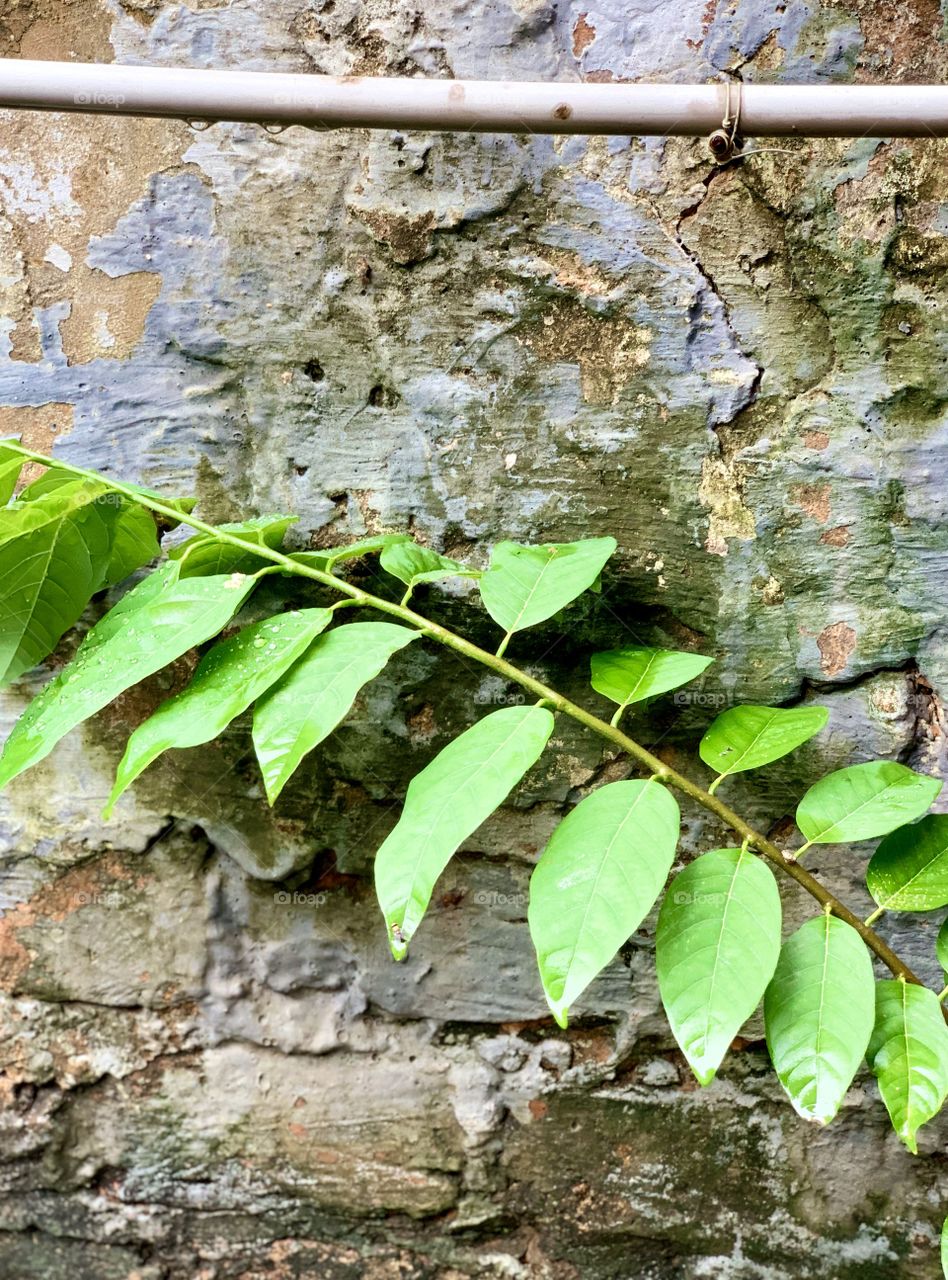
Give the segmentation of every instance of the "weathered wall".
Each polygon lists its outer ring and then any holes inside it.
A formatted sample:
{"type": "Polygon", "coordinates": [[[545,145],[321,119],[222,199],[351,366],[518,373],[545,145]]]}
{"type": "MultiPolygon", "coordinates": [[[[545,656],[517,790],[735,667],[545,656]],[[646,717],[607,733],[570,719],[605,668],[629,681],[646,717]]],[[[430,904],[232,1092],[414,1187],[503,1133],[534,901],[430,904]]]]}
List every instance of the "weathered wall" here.
{"type": "MultiPolygon", "coordinates": [[[[287,132],[275,139],[252,127],[6,115],[0,141],[0,430],[172,492],[195,489],[211,516],[295,510],[301,542],[325,543],[382,527],[408,528],[440,549],[477,558],[502,534],[535,541],[614,532],[621,547],[603,597],[577,609],[565,640],[551,627],[518,641],[517,656],[587,701],[585,654],[633,637],[713,652],[719,661],[695,706],[663,706],[634,722],[639,736],[691,771],[694,734],[726,700],[819,698],[833,713],[823,756],[811,747],[732,794],[785,839],[795,797],[823,766],[877,754],[942,769],[948,656],[946,145],[938,142],[810,142],[714,174],[698,142],[287,132]]],[[[475,1277],[845,1280],[934,1276],[933,1234],[945,1211],[944,1123],[926,1131],[918,1160],[900,1150],[871,1082],[860,1079],[837,1123],[820,1133],[793,1117],[768,1069],[757,1023],[711,1089],[695,1089],[659,1015],[648,924],[592,990],[569,1034],[546,1018],[524,921],[528,869],[554,822],[600,770],[600,750],[565,723],[548,758],[452,868],[407,966],[391,965],[366,874],[408,779],[457,728],[510,692],[447,657],[411,649],[363,699],[350,723],[308,762],[271,815],[239,726],[220,745],[153,766],[108,826],[98,816],[127,729],[170,687],[166,677],[124,699],[3,796],[1,1272],[6,1278],[475,1277]]],[[[727,66],[754,80],[942,80],[948,65],[936,1],[681,0],[436,0],[410,7],[387,0],[7,0],[0,22],[0,55],[309,71],[577,79],[704,79],[727,66]]],[[[814,854],[811,864],[857,903],[865,849],[814,854]]],[[[935,920],[887,929],[932,979],[935,920]]],[[[433,593],[429,607],[487,637],[484,617],[433,593]]],[[[725,834],[687,811],[686,848],[708,848],[725,834]]],[[[7,724],[46,672],[4,697],[7,724]]],[[[798,923],[811,907],[790,891],[785,913],[798,923]]]]}

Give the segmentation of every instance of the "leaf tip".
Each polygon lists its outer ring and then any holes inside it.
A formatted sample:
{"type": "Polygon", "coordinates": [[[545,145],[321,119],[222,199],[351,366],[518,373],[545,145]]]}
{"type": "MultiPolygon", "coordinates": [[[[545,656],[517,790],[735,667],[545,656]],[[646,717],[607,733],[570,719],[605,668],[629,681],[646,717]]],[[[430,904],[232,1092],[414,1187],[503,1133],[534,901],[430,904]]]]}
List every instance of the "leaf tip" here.
{"type": "Polygon", "coordinates": [[[395,961],[400,963],[407,959],[410,939],[403,931],[400,925],[394,921],[389,924],[389,945],[392,956],[395,961]]]}

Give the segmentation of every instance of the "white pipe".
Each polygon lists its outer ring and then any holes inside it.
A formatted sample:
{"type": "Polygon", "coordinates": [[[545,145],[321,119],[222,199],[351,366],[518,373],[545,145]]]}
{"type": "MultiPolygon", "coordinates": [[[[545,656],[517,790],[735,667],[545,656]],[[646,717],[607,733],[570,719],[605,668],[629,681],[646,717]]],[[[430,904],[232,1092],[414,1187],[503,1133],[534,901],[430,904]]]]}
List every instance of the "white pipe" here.
{"type": "MultiPolygon", "coordinates": [[[[727,103],[724,83],[706,85],[475,81],[292,74],[0,59],[0,107],[110,114],[303,125],[319,128],[358,127],[519,133],[706,136],[720,126],[727,103]]],[[[948,85],[742,85],[740,131],[744,136],[948,136],[948,85]]],[[[732,87],[732,106],[736,105],[737,89],[732,87]]]]}

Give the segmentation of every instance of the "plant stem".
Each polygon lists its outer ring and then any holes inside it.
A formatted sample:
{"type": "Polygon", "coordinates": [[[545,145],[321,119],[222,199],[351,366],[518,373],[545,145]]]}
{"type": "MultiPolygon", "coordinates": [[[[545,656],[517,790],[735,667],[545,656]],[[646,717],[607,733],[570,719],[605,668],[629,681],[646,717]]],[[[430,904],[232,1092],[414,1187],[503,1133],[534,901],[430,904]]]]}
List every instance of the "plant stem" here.
{"type": "Polygon", "coordinates": [[[669,766],[614,725],[603,720],[508,662],[502,655],[510,636],[508,632],[495,655],[400,604],[377,597],[345,580],[296,561],[284,553],[260,544],[248,548],[247,541],[177,510],[130,487],[93,472],[6,442],[3,447],[41,465],[55,467],[103,484],[137,504],[182,524],[282,567],[287,573],[314,581],[348,596],[352,602],[393,616],[446,647],[486,667],[511,683],[516,683],[549,706],[575,720],[637,761],[648,773],[695,801],[740,836],[742,840],[808,892],[823,908],[851,926],[894,975],[912,983],[923,985],[912,971],[873,930],[816,879],[714,795],[669,766]]]}
{"type": "Polygon", "coordinates": [[[865,922],[866,926],[870,926],[885,913],[885,908],[879,907],[867,917],[865,922]]]}
{"type": "Polygon", "coordinates": [[[947,986],[940,992],[939,992],[937,997],[940,1004],[948,995],[948,986],[947,986]]]}

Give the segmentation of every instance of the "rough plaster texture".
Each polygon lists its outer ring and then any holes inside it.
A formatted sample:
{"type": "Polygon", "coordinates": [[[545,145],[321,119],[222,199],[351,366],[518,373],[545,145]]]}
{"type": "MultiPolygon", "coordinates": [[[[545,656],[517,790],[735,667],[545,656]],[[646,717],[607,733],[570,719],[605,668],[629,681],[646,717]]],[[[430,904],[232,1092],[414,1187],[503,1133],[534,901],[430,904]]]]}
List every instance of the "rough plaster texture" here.
{"type": "MultiPolygon", "coordinates": [[[[196,491],[211,517],[292,509],[300,545],[321,545],[381,528],[407,528],[434,547],[482,561],[491,540],[615,533],[621,548],[601,596],[516,644],[517,656],[589,705],[586,653],[633,637],[711,652],[719,661],[691,704],[664,703],[633,722],[640,737],[692,772],[694,734],[727,701],[819,699],[833,712],[828,734],[730,795],[786,842],[796,796],[825,766],[881,754],[938,772],[945,760],[948,396],[946,143],[809,142],[715,173],[695,142],[287,132],[274,139],[251,127],[6,115],[0,141],[0,427],[71,459],[172,491],[196,491]]],[[[565,723],[542,765],[448,871],[407,966],[390,964],[367,873],[410,776],[459,728],[511,691],[448,657],[414,648],[401,654],[269,813],[239,724],[216,746],[155,765],[107,826],[98,816],[125,736],[185,668],[128,695],[2,797],[0,1273],[6,1280],[535,1277],[539,1280],[881,1280],[935,1276],[934,1235],[946,1208],[945,1124],[931,1126],[914,1161],[897,1146],[872,1083],[861,1077],[829,1131],[808,1128],[781,1100],[754,1020],[710,1090],[691,1082],[658,1010],[649,921],[588,994],[568,1034],[546,1019],[524,922],[528,871],[558,817],[594,780],[627,772],[565,723]]],[[[2,55],[334,72],[582,79],[703,79],[729,67],[754,80],[943,80],[948,65],[937,3],[566,0],[367,0],[8,0],[0,17],[2,55]]],[[[812,866],[859,905],[863,848],[814,854],[812,866]]],[[[934,919],[884,927],[933,981],[934,919]]],[[[430,593],[427,607],[485,640],[492,628],[457,595],[430,593]]],[[[725,839],[701,813],[685,811],[685,854],[725,839]]],[[[40,671],[3,698],[4,729],[49,671],[40,671]]],[[[784,903],[791,924],[812,910],[793,890],[784,903]]]]}

